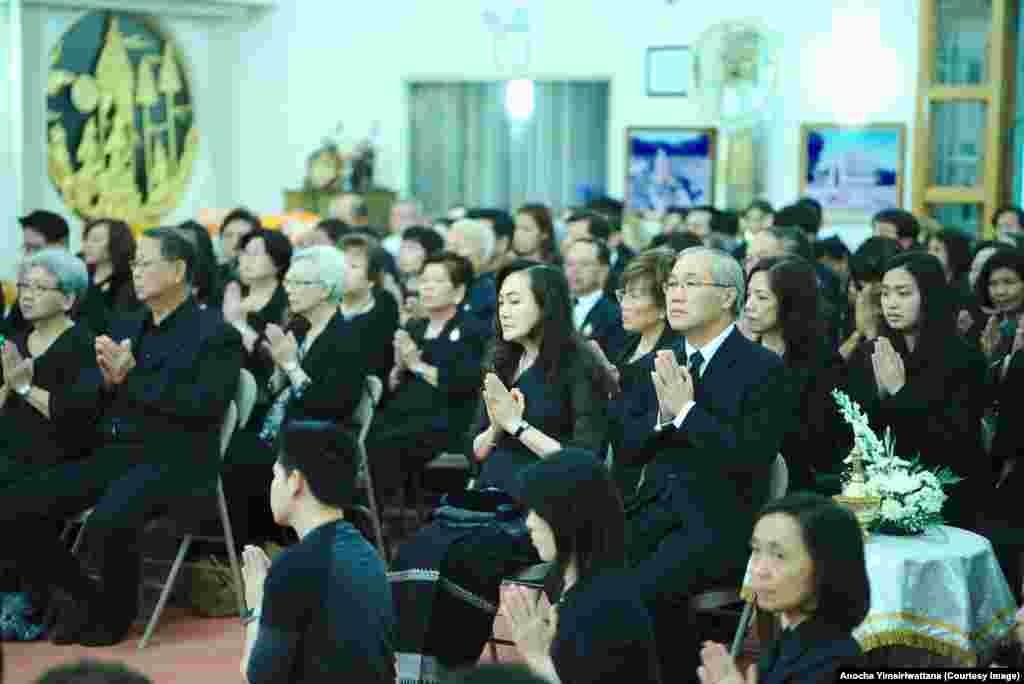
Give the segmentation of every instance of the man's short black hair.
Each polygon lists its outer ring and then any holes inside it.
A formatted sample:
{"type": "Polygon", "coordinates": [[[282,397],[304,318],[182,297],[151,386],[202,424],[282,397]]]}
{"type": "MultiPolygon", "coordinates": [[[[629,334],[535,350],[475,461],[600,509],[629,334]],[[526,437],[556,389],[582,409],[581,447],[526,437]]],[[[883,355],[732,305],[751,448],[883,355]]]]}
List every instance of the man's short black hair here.
{"type": "Polygon", "coordinates": [[[814,243],[814,250],[816,258],[826,257],[835,260],[839,260],[850,257],[851,253],[843,241],[838,236],[832,236],[823,240],[819,240],[814,243]]]}
{"type": "Polygon", "coordinates": [[[589,237],[604,240],[608,240],[611,234],[612,230],[610,222],[601,214],[595,211],[586,210],[575,212],[569,216],[566,222],[566,225],[577,222],[586,221],[588,225],[588,229],[589,237]]]}
{"type": "Polygon", "coordinates": [[[900,252],[901,248],[897,240],[890,238],[877,236],[869,238],[857,248],[850,260],[850,270],[855,283],[859,286],[869,283],[881,282],[885,272],[885,265],[900,252]]]}
{"type": "Polygon", "coordinates": [[[352,231],[351,227],[341,219],[334,218],[330,218],[321,221],[316,225],[315,230],[323,231],[333,245],[337,246],[341,239],[352,231]]]}
{"type": "Polygon", "coordinates": [[[19,223],[25,228],[30,228],[40,233],[48,244],[54,244],[68,240],[69,230],[66,220],[58,214],[43,210],[35,210],[26,216],[19,219],[19,223]]]}
{"type": "Polygon", "coordinates": [[[482,219],[488,220],[492,224],[496,239],[506,238],[511,239],[515,230],[515,225],[514,220],[508,212],[500,209],[488,208],[475,208],[466,212],[466,218],[475,220],[482,219]]]}
{"type": "Polygon", "coordinates": [[[614,198],[607,196],[602,196],[589,201],[586,206],[586,209],[599,213],[605,217],[611,226],[611,233],[621,232],[622,218],[624,207],[622,202],[614,198]]]}
{"type": "Polygon", "coordinates": [[[438,252],[444,248],[444,239],[435,229],[420,225],[415,225],[407,228],[402,232],[401,241],[412,241],[417,243],[423,248],[426,255],[429,256],[438,252]]]}
{"type": "Polygon", "coordinates": [[[655,236],[650,242],[649,249],[661,247],[666,247],[677,253],[677,254],[688,248],[703,245],[702,241],[690,232],[681,231],[670,233],[661,233],[655,236]]]}
{"type": "Polygon", "coordinates": [[[295,420],[286,422],[278,437],[277,460],[287,473],[297,470],[302,473],[314,497],[323,505],[335,508],[342,508],[353,503],[357,474],[360,463],[360,449],[351,435],[330,421],[306,420],[295,420]]]}
{"type": "Polygon", "coordinates": [[[820,220],[814,209],[806,203],[802,204],[798,203],[784,207],[774,214],[774,226],[791,227],[799,228],[809,235],[812,236],[816,235],[820,224],[820,220]]]}
{"type": "Polygon", "coordinates": [[[787,254],[799,256],[810,262],[814,261],[814,251],[807,233],[800,228],[795,226],[776,225],[766,230],[766,232],[782,243],[784,249],[787,254]]]}
{"type": "Polygon", "coordinates": [[[920,230],[919,224],[915,216],[906,210],[892,208],[880,211],[874,215],[871,222],[873,227],[878,222],[888,223],[894,225],[897,229],[897,234],[900,239],[910,239],[916,241],[920,230]]]}
{"type": "Polygon", "coordinates": [[[35,684],[152,684],[151,679],[121,663],[99,661],[90,659],[83,659],[74,663],[58,665],[48,670],[36,680],[35,684]]]}
{"type": "Polygon", "coordinates": [[[182,260],[186,267],[185,279],[187,284],[192,284],[196,265],[197,249],[188,238],[184,236],[181,228],[164,226],[150,229],[143,232],[144,237],[159,241],[161,257],[170,261],[182,260]]]}

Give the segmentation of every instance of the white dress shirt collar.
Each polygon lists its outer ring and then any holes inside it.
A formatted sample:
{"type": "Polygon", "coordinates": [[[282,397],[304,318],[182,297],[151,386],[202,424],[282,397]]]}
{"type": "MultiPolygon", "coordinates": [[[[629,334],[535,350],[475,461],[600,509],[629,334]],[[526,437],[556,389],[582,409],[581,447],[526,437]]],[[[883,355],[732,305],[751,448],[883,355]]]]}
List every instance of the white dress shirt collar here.
{"type": "Polygon", "coordinates": [[[593,292],[579,297],[574,307],[573,314],[574,327],[579,332],[591,311],[596,305],[603,294],[602,289],[598,289],[593,292]]]}
{"type": "Polygon", "coordinates": [[[704,359],[699,372],[702,377],[715,354],[735,328],[735,324],[733,323],[728,325],[726,329],[703,347],[700,348],[694,347],[687,339],[685,343],[686,359],[688,365],[690,357],[696,352],[699,351],[704,359]]]}

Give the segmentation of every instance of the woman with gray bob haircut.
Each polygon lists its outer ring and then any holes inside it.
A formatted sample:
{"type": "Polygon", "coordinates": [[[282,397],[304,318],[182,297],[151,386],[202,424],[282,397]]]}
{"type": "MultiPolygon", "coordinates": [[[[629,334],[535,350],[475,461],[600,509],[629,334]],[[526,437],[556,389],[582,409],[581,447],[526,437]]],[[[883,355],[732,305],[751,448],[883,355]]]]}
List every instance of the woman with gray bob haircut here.
{"type": "MultiPolygon", "coordinates": [[[[0,357],[3,383],[0,387],[0,488],[24,482],[26,487],[39,487],[36,476],[58,464],[85,458],[97,406],[99,384],[89,380],[99,374],[96,363],[95,336],[85,323],[74,321],[70,315],[88,287],[86,265],[65,250],[53,248],[38,252],[24,262],[19,273],[16,302],[28,326],[3,342],[0,357]]],[[[4,641],[37,639],[43,630],[42,622],[50,600],[49,585],[34,583],[27,577],[17,580],[16,600],[3,602],[12,607],[5,612],[4,641]]]]}

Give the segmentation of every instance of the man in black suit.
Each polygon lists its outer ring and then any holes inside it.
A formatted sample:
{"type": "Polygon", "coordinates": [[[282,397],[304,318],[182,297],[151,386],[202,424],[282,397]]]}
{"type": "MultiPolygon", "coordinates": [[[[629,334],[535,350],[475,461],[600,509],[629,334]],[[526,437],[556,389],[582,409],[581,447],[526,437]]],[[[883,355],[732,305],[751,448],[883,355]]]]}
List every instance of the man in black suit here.
{"type": "Polygon", "coordinates": [[[225,322],[218,308],[201,310],[191,295],[191,278],[196,262],[194,247],[173,227],[148,230],[140,240],[132,267],[135,291],[145,306],[138,315],[113,323],[110,336],[96,339],[97,367],[85,371],[81,382],[101,387],[96,432],[80,438],[95,445],[94,453],[85,460],[63,464],[1,491],[0,526],[6,539],[5,556],[15,561],[18,567],[70,596],[58,612],[58,622],[49,635],[55,643],[105,647],[123,641],[138,611],[138,587],[140,580],[139,531],[151,517],[169,509],[188,510],[195,496],[209,496],[220,466],[218,437],[223,417],[237,389],[243,350],[238,332],[225,322]],[[101,581],[98,586],[41,519],[73,515],[94,506],[87,523],[86,542],[97,552],[101,581]]]}
{"type": "Polygon", "coordinates": [[[767,500],[770,466],[778,452],[787,423],[796,411],[784,387],[785,377],[780,357],[744,337],[734,325],[743,307],[745,280],[742,266],[728,253],[705,247],[692,247],[681,253],[665,286],[668,318],[671,328],[686,338],[676,350],[658,352],[652,377],[659,403],[659,420],[642,448],[646,466],[634,496],[627,497],[627,551],[631,567],[630,586],[639,590],[653,616],[665,679],[692,674],[698,645],[681,640],[690,596],[724,580],[735,586],[745,565],[755,513],[767,500]]]}
{"type": "Polygon", "coordinates": [[[604,288],[609,272],[609,247],[604,241],[584,238],[572,241],[564,254],[564,269],[574,301],[573,318],[574,327],[583,337],[597,341],[608,358],[616,358],[624,342],[625,333],[622,326],[621,311],[615,298],[607,293],[604,288]]]}

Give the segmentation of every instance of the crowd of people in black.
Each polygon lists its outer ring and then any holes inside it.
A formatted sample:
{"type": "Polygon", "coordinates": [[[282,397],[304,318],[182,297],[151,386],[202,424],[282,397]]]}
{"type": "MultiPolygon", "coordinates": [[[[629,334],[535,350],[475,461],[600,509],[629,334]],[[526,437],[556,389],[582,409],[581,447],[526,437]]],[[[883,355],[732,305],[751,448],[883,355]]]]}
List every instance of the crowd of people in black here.
{"type": "Polygon", "coordinates": [[[621,205],[607,197],[555,217],[547,206],[529,203],[514,212],[456,207],[434,222],[399,204],[385,233],[368,226],[361,197],[348,194],[335,204],[337,215],[298,235],[265,228],[251,211],[233,210],[214,233],[194,222],[134,232],[120,221],[98,218],[85,224],[79,256],[68,251],[69,228],[61,216],[38,210],[21,219],[25,244],[14,300],[3,320],[0,453],[5,590],[27,595],[26,623],[45,627],[53,643],[101,646],[122,642],[139,613],[140,532],[155,515],[187,511],[222,480],[237,543],[245,548],[246,644],[241,671],[249,682],[318,682],[355,672],[359,682],[432,681],[448,672],[468,683],[499,611],[508,619],[529,669],[550,682],[738,682],[749,679],[721,644],[701,643],[688,600],[706,588],[739,583],[748,564],[761,608],[779,614],[786,631],[758,668],[758,682],[817,681],[860,654],[851,632],[866,616],[869,593],[860,530],[850,513],[830,502],[854,439],[830,395],[839,388],[861,405],[879,434],[890,428],[898,451],[963,477],[949,492],[945,520],[991,538],[1011,587],[1020,585],[1017,506],[1020,392],[1024,381],[1024,211],[1010,206],[996,213],[997,241],[977,242],[956,230],[926,231],[908,211],[886,210],[873,217],[873,236],[851,252],[839,238],[818,239],[822,208],[808,198],[778,210],[760,200],[736,218],[708,207],[671,211],[650,245],[628,238],[621,205]],[[372,548],[351,524],[348,511],[366,504],[365,471],[371,475],[377,502],[400,498],[413,477],[443,452],[465,454],[470,464],[467,487],[450,489],[422,528],[396,550],[372,548]],[[257,381],[256,407],[221,459],[218,432],[245,368],[257,381]],[[65,521],[87,510],[86,539],[100,576],[91,576],[60,538],[65,521]],[[372,375],[381,380],[383,394],[362,450],[352,418],[372,375]],[[501,589],[502,580],[543,561],[552,567],[540,595],[501,589]],[[769,502],[769,472],[780,454],[788,465],[790,496],[769,502]],[[269,540],[287,548],[272,562],[260,545],[269,540]]]}

